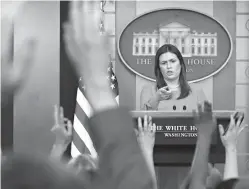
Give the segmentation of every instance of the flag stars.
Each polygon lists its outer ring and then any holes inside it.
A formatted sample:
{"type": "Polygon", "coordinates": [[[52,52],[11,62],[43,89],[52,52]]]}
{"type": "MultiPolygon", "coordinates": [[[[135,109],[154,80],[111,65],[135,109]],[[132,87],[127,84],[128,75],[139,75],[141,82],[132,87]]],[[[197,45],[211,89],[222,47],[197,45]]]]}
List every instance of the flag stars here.
{"type": "Polygon", "coordinates": [[[115,88],[115,85],[113,84],[112,83],[110,87],[113,89],[115,88]]]}
{"type": "Polygon", "coordinates": [[[115,79],[115,76],[113,75],[112,74],[111,78],[114,82],[115,79]]]}

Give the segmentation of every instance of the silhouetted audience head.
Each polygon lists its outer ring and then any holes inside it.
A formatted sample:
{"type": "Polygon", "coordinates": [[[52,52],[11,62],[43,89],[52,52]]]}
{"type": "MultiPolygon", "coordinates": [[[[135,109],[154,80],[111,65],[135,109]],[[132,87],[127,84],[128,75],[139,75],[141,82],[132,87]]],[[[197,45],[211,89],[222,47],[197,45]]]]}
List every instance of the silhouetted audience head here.
{"type": "Polygon", "coordinates": [[[7,189],[72,189],[83,189],[87,188],[84,182],[79,178],[72,172],[61,164],[50,161],[49,159],[35,156],[20,154],[11,154],[6,157],[2,162],[2,188],[7,189]]]}

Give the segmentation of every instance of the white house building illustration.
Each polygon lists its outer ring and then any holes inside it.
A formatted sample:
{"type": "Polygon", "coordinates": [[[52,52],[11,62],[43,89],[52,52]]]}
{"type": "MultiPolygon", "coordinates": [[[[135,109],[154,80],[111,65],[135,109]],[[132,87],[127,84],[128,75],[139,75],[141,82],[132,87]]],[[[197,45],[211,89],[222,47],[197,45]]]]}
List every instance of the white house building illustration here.
{"type": "Polygon", "coordinates": [[[150,33],[147,32],[143,33],[144,32],[133,33],[133,56],[151,56],[155,55],[158,48],[165,44],[171,44],[176,46],[179,50],[182,53],[183,57],[202,56],[217,56],[217,33],[198,33],[195,31],[191,31],[189,27],[180,23],[176,22],[171,23],[166,25],[160,25],[158,30],[154,30],[154,32],[150,33]]]}

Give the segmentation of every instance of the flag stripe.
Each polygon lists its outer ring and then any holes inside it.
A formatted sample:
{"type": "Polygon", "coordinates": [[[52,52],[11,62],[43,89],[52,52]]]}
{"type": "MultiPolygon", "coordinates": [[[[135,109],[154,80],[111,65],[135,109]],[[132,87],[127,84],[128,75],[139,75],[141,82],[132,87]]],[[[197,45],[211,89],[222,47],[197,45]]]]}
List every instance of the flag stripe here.
{"type": "Polygon", "coordinates": [[[76,102],[76,108],[75,113],[77,117],[81,123],[83,126],[84,124],[84,126],[88,133],[89,131],[89,120],[86,114],[79,104],[80,103],[76,102]]]}
{"type": "Polygon", "coordinates": [[[84,83],[80,83],[80,87],[79,85],[78,88],[85,97],[85,93],[84,95],[85,92],[84,89],[85,91],[84,85],[81,85],[84,83]]]}
{"type": "Polygon", "coordinates": [[[73,134],[73,142],[77,148],[80,153],[85,154],[85,153],[89,154],[90,152],[86,146],[84,142],[80,137],[76,131],[74,129],[73,134]]]}
{"type": "MultiPolygon", "coordinates": [[[[77,97],[75,110],[74,121],[74,133],[72,145],[72,149],[71,153],[73,157],[82,153],[86,154],[91,153],[92,157],[97,157],[97,155],[96,151],[93,146],[93,144],[88,132],[89,132],[89,118],[93,115],[93,111],[89,103],[84,94],[87,89],[87,88],[84,87],[83,79],[81,77],[79,80],[79,85],[77,91],[77,97]]],[[[107,69],[108,78],[107,78],[110,84],[110,87],[116,100],[117,104],[119,104],[119,92],[118,83],[117,79],[113,70],[112,62],[111,61],[107,69]]]]}
{"type": "Polygon", "coordinates": [[[78,87],[77,94],[77,101],[80,106],[85,112],[88,117],[90,117],[92,114],[92,109],[88,101],[83,94],[79,88],[78,87]]]}
{"type": "Polygon", "coordinates": [[[93,157],[97,157],[97,154],[95,148],[94,149],[92,141],[88,133],[85,128],[81,123],[75,114],[74,119],[74,129],[77,133],[79,136],[83,141],[93,157]]]}
{"type": "Polygon", "coordinates": [[[116,99],[116,101],[119,106],[119,96],[120,95],[116,96],[115,101],[116,99]]]}
{"type": "MultiPolygon", "coordinates": [[[[72,158],[74,158],[80,155],[81,154],[82,154],[77,148],[74,143],[73,141],[71,144],[71,154],[72,158]]],[[[84,146],[85,146],[85,145],[84,144],[84,146]]]]}

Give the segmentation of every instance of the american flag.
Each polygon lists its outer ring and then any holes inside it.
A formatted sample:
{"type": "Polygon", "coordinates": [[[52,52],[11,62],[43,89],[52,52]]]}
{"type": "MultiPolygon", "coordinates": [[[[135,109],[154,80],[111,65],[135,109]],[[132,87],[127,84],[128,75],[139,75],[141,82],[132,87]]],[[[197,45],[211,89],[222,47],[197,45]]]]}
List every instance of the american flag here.
{"type": "MultiPolygon", "coordinates": [[[[79,86],[77,90],[76,109],[75,107],[74,121],[73,125],[74,129],[73,136],[73,141],[71,147],[71,155],[73,158],[76,157],[81,154],[90,154],[93,158],[97,158],[97,153],[94,147],[91,139],[88,133],[89,129],[88,119],[92,114],[92,109],[88,101],[84,95],[84,91],[86,90],[82,81],[80,78],[79,82],[79,86]]],[[[119,105],[119,93],[118,82],[113,70],[113,66],[111,61],[107,69],[107,74],[108,72],[107,79],[108,79],[110,83],[110,87],[114,93],[114,97],[119,105]]]]}

